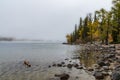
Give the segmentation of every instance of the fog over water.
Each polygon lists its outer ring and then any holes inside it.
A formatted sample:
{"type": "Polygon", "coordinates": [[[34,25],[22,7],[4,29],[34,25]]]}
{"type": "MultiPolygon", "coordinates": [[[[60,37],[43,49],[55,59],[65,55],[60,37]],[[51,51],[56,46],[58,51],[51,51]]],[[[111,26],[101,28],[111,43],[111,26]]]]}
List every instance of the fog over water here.
{"type": "Polygon", "coordinates": [[[95,10],[99,10],[100,8],[104,8],[108,10],[110,9],[112,0],[0,0],[0,36],[14,37],[18,38],[33,39],[52,40],[60,40],[65,41],[65,35],[70,32],[73,31],[74,27],[75,24],[79,22],[79,18],[82,17],[84,18],[85,17],[87,13],[91,12],[92,14],[95,10]]]}

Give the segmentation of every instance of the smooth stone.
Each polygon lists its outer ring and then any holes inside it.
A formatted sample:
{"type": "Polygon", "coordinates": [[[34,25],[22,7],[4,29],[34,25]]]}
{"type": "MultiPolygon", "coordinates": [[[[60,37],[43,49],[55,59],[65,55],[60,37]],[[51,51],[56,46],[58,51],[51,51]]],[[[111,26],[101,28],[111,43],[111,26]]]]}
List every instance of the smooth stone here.
{"type": "Polygon", "coordinates": [[[52,67],[50,66],[49,64],[48,68],[52,67]]]}
{"type": "Polygon", "coordinates": [[[88,71],[94,71],[94,69],[90,67],[88,67],[88,71]]]}
{"type": "Polygon", "coordinates": [[[55,67],[57,65],[55,64],[51,65],[55,67]]]}
{"type": "Polygon", "coordinates": [[[75,67],[75,68],[79,66],[77,63],[75,64],[72,65],[75,67]]]}
{"type": "Polygon", "coordinates": [[[115,68],[112,74],[110,75],[112,76],[111,79],[114,80],[120,80],[120,65],[116,65],[118,66],[115,66],[115,68]]]}
{"type": "Polygon", "coordinates": [[[61,64],[65,64],[65,62],[61,62],[61,64]]]}
{"type": "Polygon", "coordinates": [[[72,68],[73,65],[72,64],[68,64],[67,67],[68,68],[72,68]]]}
{"type": "Polygon", "coordinates": [[[104,79],[104,77],[102,73],[98,71],[95,71],[94,74],[95,78],[98,79],[104,79]]]}
{"type": "Polygon", "coordinates": [[[64,73],[62,74],[55,74],[55,77],[59,77],[60,79],[61,80],[68,80],[70,76],[69,74],[64,73]]]}
{"type": "Polygon", "coordinates": [[[83,69],[83,67],[81,66],[79,66],[75,68],[79,69],[83,69]]]}
{"type": "Polygon", "coordinates": [[[106,71],[110,69],[108,68],[110,67],[106,66],[101,67],[106,71]]]}
{"type": "Polygon", "coordinates": [[[57,64],[58,67],[62,67],[62,64],[57,64]]]}

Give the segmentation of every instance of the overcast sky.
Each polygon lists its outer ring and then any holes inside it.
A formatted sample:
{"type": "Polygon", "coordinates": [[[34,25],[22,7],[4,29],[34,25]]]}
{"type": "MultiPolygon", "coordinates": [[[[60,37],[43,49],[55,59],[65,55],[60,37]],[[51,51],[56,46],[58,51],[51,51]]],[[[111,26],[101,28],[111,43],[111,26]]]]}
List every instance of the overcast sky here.
{"type": "Polygon", "coordinates": [[[81,17],[85,17],[87,13],[92,13],[96,10],[99,10],[100,8],[104,8],[108,10],[110,10],[112,0],[0,0],[0,36],[5,36],[10,37],[34,39],[51,40],[65,40],[65,35],[68,33],[72,32],[76,23],[78,24],[80,16],[81,17]]]}

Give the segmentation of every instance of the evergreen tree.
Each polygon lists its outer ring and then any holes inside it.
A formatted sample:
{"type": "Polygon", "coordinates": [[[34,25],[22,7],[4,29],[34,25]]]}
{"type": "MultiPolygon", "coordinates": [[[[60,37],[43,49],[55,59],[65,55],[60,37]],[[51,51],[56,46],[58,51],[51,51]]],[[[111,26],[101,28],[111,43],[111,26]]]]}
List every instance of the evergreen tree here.
{"type": "Polygon", "coordinates": [[[72,43],[76,43],[79,40],[83,42],[89,42],[89,40],[92,44],[93,41],[102,41],[102,43],[105,43],[107,45],[110,40],[108,39],[110,38],[112,42],[113,39],[113,42],[120,42],[120,0],[113,0],[112,2],[113,4],[113,8],[112,6],[111,11],[107,11],[103,8],[98,11],[95,11],[94,16],[93,18],[91,14],[91,13],[87,15],[84,19],[80,18],[79,26],[77,28],[77,24],[75,24],[75,28],[73,32],[71,33],[73,34],[67,35],[67,41],[72,44],[72,43]]]}
{"type": "Polygon", "coordinates": [[[112,2],[113,4],[112,11],[113,15],[112,13],[113,17],[112,15],[113,19],[113,27],[117,30],[113,30],[112,32],[113,42],[118,42],[118,38],[120,31],[120,0],[113,0],[112,2]]]}

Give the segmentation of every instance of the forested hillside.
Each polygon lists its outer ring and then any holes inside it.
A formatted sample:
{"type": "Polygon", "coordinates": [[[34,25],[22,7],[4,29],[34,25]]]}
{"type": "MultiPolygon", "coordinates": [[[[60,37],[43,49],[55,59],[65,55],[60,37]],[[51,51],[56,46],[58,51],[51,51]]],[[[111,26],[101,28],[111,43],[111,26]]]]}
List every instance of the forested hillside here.
{"type": "Polygon", "coordinates": [[[74,44],[91,42],[92,43],[98,41],[96,42],[101,42],[102,44],[115,43],[119,43],[120,41],[120,0],[113,0],[112,2],[112,6],[110,11],[108,11],[103,8],[99,10],[96,10],[93,15],[90,13],[87,14],[85,18],[80,17],[80,21],[78,25],[76,24],[75,23],[75,27],[74,31],[66,35],[68,45],[69,44],[74,44]]]}

